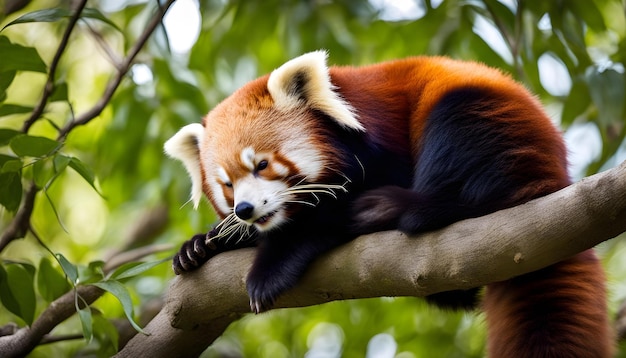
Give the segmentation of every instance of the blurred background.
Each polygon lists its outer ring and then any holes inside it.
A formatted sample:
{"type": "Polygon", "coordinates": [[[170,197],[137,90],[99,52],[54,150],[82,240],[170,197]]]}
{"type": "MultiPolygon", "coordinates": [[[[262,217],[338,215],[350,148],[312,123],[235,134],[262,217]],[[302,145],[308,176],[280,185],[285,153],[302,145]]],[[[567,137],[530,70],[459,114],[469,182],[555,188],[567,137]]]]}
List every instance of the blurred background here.
{"type": "MultiPolygon", "coordinates": [[[[161,296],[173,275],[168,259],[187,238],[212,226],[217,219],[206,200],[196,212],[188,202],[190,183],[182,165],[164,157],[161,145],[183,125],[199,121],[213,106],[243,84],[279,66],[288,59],[316,49],[328,49],[330,64],[359,65],[414,55],[442,55],[486,63],[512,75],[539,96],[551,118],[564,132],[570,155],[570,174],[575,181],[626,161],[626,84],[623,66],[626,60],[626,12],[624,0],[545,1],[479,0],[268,0],[264,1],[176,0],[126,71],[125,61],[155,15],[159,2],[135,0],[102,1],[0,0],[0,105],[0,232],[9,233],[24,203],[33,202],[23,233],[0,243],[0,326],[30,324],[50,306],[50,302],[83,283],[100,282],[109,274],[106,264],[123,253],[141,247],[151,247],[141,259],[150,265],[138,266],[129,260],[123,270],[135,269],[134,275],[113,274],[124,285],[126,294],[105,294],[94,303],[91,310],[59,324],[52,334],[69,339],[35,348],[30,357],[71,356],[111,356],[124,341],[129,314],[143,326],[161,303],[161,296]],[[91,111],[118,76],[121,81],[100,113],[78,125],[67,126],[91,111]],[[85,7],[63,50],[59,51],[76,7],[85,7]],[[53,91],[46,97],[44,90],[51,70],[53,91]],[[29,200],[31,184],[38,188],[29,200]],[[33,117],[41,104],[44,110],[33,117]]],[[[235,323],[202,356],[211,357],[484,357],[485,336],[484,317],[478,313],[450,313],[431,308],[418,298],[379,298],[335,303],[299,309],[278,310],[257,316],[247,316],[235,323]]],[[[597,247],[609,276],[611,314],[614,318],[626,295],[626,241],[621,236],[597,247]]],[[[626,357],[626,344],[620,343],[619,357],[626,357]]]]}

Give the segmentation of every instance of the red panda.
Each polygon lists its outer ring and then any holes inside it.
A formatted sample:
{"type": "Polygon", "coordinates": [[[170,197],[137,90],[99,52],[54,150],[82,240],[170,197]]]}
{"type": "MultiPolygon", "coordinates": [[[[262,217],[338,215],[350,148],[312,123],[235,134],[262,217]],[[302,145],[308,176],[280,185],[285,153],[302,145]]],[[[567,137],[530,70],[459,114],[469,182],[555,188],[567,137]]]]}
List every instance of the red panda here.
{"type": "MultiPolygon", "coordinates": [[[[165,153],[183,162],[192,180],[191,199],[196,207],[204,193],[223,220],[207,234],[200,234],[183,244],[172,265],[177,274],[192,270],[220,252],[247,246],[259,247],[246,282],[252,311],[258,313],[270,309],[278,296],[293,287],[314,258],[360,235],[377,231],[397,229],[409,235],[446,226],[459,220],[485,215],[556,191],[570,184],[567,171],[566,150],[560,133],[550,121],[537,99],[513,79],[485,65],[439,57],[416,57],[361,67],[326,67],[326,52],[318,51],[299,56],[265,76],[248,83],[218,105],[200,123],[185,126],[165,144],[165,153]]],[[[603,269],[591,249],[545,269],[488,286],[482,302],[488,326],[488,355],[492,357],[609,357],[613,351],[612,334],[608,323],[603,269]]],[[[430,302],[449,308],[469,308],[478,306],[477,289],[439,293],[428,297],[430,302]]]]}

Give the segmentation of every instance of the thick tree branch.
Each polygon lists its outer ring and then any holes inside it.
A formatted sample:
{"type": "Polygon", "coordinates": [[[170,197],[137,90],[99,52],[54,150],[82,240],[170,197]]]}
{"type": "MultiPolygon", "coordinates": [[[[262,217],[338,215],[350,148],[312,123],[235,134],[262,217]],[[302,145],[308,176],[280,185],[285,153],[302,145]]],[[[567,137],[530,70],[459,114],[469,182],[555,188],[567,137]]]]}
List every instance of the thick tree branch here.
{"type": "MultiPolygon", "coordinates": [[[[556,193],[520,206],[479,218],[459,222],[441,230],[409,238],[397,232],[385,232],[364,236],[333,251],[317,260],[297,287],[280,298],[276,307],[294,307],[307,306],[342,299],[388,296],[422,296],[446,290],[471,288],[506,279],[548,266],[614,237],[626,231],[626,161],[617,168],[585,179],[556,193]]],[[[245,278],[255,252],[254,248],[220,254],[195,272],[174,278],[172,282],[164,309],[144,328],[150,335],[137,334],[118,355],[119,357],[148,356],[196,356],[219,336],[230,323],[249,311],[248,299],[245,287],[245,278]]]]}

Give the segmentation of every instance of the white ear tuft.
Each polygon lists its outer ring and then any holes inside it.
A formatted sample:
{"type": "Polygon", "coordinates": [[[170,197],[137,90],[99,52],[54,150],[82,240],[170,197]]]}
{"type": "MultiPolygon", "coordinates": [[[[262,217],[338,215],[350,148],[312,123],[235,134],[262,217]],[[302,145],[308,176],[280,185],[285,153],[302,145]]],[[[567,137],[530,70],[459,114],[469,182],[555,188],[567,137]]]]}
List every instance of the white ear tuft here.
{"type": "Polygon", "coordinates": [[[177,133],[164,144],[165,153],[171,157],[182,161],[192,181],[191,200],[196,209],[202,196],[202,180],[200,156],[200,147],[202,140],[204,131],[204,127],[198,123],[194,123],[181,128],[177,133]]]}
{"type": "Polygon", "coordinates": [[[354,108],[344,100],[334,91],[335,86],[331,83],[328,68],[326,64],[327,53],[321,50],[302,55],[287,62],[270,74],[267,86],[276,106],[283,110],[291,110],[303,105],[303,101],[310,107],[321,111],[333,118],[342,126],[363,132],[364,128],[358,120],[354,108]]]}

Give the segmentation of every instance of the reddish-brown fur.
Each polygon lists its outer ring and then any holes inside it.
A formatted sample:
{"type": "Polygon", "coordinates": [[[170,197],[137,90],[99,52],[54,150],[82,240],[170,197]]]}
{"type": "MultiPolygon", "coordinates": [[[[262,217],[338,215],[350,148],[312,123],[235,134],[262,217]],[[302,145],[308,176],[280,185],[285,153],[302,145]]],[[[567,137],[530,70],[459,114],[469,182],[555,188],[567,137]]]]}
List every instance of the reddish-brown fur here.
{"type": "MultiPolygon", "coordinates": [[[[506,129],[507,137],[513,142],[533,141],[512,154],[518,159],[513,163],[507,163],[526,185],[500,206],[513,206],[558,190],[570,184],[566,165],[566,151],[558,132],[544,113],[539,102],[520,85],[504,74],[479,64],[454,61],[449,59],[423,57],[384,63],[361,68],[330,67],[330,77],[340,95],[357,111],[358,119],[366,129],[370,141],[403,158],[418,158],[428,117],[444,97],[454,89],[479,88],[490,95],[484,102],[479,114],[499,120],[506,129]]],[[[612,334],[608,324],[603,270],[594,253],[590,250],[548,268],[506,282],[490,284],[486,292],[483,305],[487,315],[490,357],[609,357],[613,351],[612,334]]],[[[267,89],[268,75],[247,84],[213,110],[201,154],[215,152],[211,158],[204,158],[208,163],[222,166],[232,176],[244,175],[243,166],[231,161],[220,162],[220,158],[236,158],[243,147],[254,144],[255,150],[272,152],[286,139],[285,128],[296,127],[315,146],[330,165],[341,160],[319,127],[318,118],[309,113],[288,118],[274,108],[272,98],[267,89]],[[219,137],[219,147],[213,142],[219,137]],[[281,117],[278,124],[274,117],[281,117]]],[[[215,205],[215,198],[205,180],[207,173],[203,170],[204,192],[215,205]]],[[[298,163],[292,163],[284,158],[277,158],[293,172],[298,172],[298,163]]],[[[232,203],[232,194],[224,192],[227,202],[232,203]]],[[[229,213],[219,212],[222,217],[229,213]]]]}
{"type": "MultiPolygon", "coordinates": [[[[539,102],[520,85],[504,75],[478,64],[452,61],[448,59],[423,57],[370,66],[366,76],[360,69],[331,68],[333,81],[348,101],[359,110],[360,121],[384,143],[389,143],[401,152],[410,146],[412,154],[419,152],[420,139],[428,114],[443,95],[452,89],[470,86],[486,87],[495,93],[502,93],[509,97],[492,108],[491,116],[501,118],[509,123],[512,137],[522,141],[533,138],[533,151],[519,152],[520,158],[527,157],[534,167],[524,168],[529,175],[536,176],[534,183],[516,194],[509,205],[515,205],[558,190],[570,184],[566,166],[566,151],[564,146],[554,149],[554,142],[561,142],[560,135],[547,118],[540,121],[534,119],[542,112],[539,102]],[[389,120],[382,123],[378,120],[380,107],[371,105],[372,96],[385,103],[383,116],[389,120]],[[396,96],[394,92],[406,93],[408,85],[414,93],[414,97],[396,96]],[[515,126],[515,122],[530,120],[532,125],[515,126]],[[414,110],[408,130],[404,119],[414,110]],[[525,131],[533,129],[532,135],[525,131]],[[412,133],[408,139],[405,133],[412,133]]],[[[488,356],[495,357],[611,357],[614,350],[613,336],[607,317],[605,278],[601,265],[593,251],[589,250],[543,270],[505,282],[489,285],[485,294],[483,306],[486,312],[489,333],[488,356]],[[585,322],[584,329],[571,322],[585,322]]]]}

